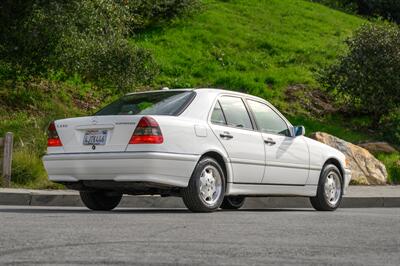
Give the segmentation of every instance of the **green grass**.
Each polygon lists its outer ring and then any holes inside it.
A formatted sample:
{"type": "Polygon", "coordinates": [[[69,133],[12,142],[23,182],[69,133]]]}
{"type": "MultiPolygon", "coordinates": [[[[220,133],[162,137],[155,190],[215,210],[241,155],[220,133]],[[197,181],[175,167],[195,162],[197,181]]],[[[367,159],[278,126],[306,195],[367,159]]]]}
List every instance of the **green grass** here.
{"type": "Polygon", "coordinates": [[[62,186],[49,181],[46,173],[41,161],[40,157],[36,155],[35,151],[25,148],[16,150],[13,155],[12,178],[13,187],[35,188],[46,189],[53,189],[62,188],[62,186]]]}
{"type": "Polygon", "coordinates": [[[344,49],[343,40],[350,35],[352,31],[363,23],[362,19],[333,10],[321,5],[299,0],[239,1],[214,1],[206,0],[203,6],[203,11],[192,18],[177,20],[168,29],[157,28],[139,35],[133,42],[151,50],[161,68],[161,73],[155,83],[160,86],[181,87],[219,87],[244,91],[261,96],[276,102],[281,94],[282,89],[291,84],[305,84],[316,86],[314,72],[333,60],[344,49]]]}
{"type": "Polygon", "coordinates": [[[400,152],[396,152],[398,153],[388,154],[380,154],[376,155],[378,159],[384,163],[387,169],[389,176],[389,182],[393,184],[400,184],[400,152]]]}

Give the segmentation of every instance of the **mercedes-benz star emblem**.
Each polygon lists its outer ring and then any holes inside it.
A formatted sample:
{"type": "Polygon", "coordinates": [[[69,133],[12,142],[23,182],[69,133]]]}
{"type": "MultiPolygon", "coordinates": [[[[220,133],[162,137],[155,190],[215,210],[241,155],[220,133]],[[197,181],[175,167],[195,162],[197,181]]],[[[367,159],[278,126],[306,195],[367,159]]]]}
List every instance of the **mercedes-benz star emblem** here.
{"type": "Polygon", "coordinates": [[[92,116],[91,121],[93,124],[97,124],[98,122],[98,118],[97,117],[93,117],[92,116]]]}

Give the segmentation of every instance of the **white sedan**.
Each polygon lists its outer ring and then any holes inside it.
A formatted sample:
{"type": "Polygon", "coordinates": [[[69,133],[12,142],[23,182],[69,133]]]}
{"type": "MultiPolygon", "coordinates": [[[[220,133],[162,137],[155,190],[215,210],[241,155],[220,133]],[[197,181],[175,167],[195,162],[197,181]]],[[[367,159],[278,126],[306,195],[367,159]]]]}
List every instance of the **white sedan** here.
{"type": "Polygon", "coordinates": [[[180,196],[189,210],[196,212],[209,212],[218,209],[236,209],[242,206],[246,197],[259,196],[309,196],[314,209],[326,211],[334,210],[338,207],[350,181],[351,173],[347,166],[345,157],[340,151],[306,137],[302,126],[294,127],[283,115],[264,99],[237,92],[215,89],[179,89],[131,93],[112,103],[91,116],[58,120],[51,123],[48,130],[48,148],[43,160],[50,180],[80,191],[81,199],[87,207],[93,210],[111,210],[118,205],[123,194],[142,195],[180,196]]]}

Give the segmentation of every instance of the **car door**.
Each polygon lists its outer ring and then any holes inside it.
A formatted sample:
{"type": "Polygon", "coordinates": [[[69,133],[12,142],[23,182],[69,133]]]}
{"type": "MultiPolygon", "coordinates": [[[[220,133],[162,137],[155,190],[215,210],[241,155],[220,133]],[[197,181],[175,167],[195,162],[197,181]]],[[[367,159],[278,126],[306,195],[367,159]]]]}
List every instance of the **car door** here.
{"type": "Polygon", "coordinates": [[[265,154],[263,140],[260,132],[255,131],[247,109],[242,98],[233,96],[221,96],[216,103],[211,116],[211,128],[227,152],[232,166],[233,178],[233,183],[260,183],[264,175],[265,163],[265,154]]]}
{"type": "Polygon", "coordinates": [[[266,104],[258,101],[248,99],[247,101],[255,120],[257,127],[261,132],[264,144],[266,156],[266,167],[262,183],[267,184],[298,185],[304,185],[307,181],[309,173],[309,153],[307,144],[303,136],[293,137],[288,125],[284,119],[272,108],[266,104]]]}

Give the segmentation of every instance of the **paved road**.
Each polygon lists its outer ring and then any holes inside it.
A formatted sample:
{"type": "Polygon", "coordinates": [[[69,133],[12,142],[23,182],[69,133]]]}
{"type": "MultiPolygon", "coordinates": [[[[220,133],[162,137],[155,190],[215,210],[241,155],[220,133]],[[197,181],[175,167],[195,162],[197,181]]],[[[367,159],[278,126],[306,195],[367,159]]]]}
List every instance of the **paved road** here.
{"type": "Polygon", "coordinates": [[[293,264],[398,265],[400,261],[400,208],[370,209],[341,209],[332,213],[316,212],[310,209],[284,209],[225,211],[209,214],[192,214],[183,209],[164,210],[146,209],[118,209],[112,212],[90,212],[83,208],[39,207],[26,207],[0,206],[0,264],[79,264],[83,265],[92,264],[136,265],[153,264],[232,265],[293,264]]]}

